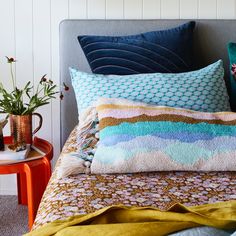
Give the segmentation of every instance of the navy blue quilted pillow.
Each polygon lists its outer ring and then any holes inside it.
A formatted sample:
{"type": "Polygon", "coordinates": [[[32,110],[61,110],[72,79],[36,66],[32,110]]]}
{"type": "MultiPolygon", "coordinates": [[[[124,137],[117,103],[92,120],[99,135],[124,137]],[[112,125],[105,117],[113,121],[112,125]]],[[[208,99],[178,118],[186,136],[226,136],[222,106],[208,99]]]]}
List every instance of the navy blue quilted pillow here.
{"type": "Polygon", "coordinates": [[[195,26],[195,22],[191,21],[178,27],[166,30],[149,32],[136,35],[124,36],[89,36],[87,35],[78,37],[79,42],[84,52],[93,73],[100,74],[110,74],[123,75],[145,73],[153,73],[157,72],[168,73],[174,73],[190,71],[192,68],[192,60],[193,58],[192,53],[193,33],[195,26]]]}

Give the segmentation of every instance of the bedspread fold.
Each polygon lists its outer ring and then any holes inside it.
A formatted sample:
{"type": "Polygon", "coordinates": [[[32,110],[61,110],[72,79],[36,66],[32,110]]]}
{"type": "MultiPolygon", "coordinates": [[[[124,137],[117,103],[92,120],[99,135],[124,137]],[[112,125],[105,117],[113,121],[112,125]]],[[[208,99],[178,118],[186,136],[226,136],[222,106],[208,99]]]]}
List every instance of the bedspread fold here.
{"type": "Polygon", "coordinates": [[[230,201],[196,206],[188,207],[178,203],[169,208],[167,211],[161,211],[156,208],[146,207],[136,207],[114,206],[106,207],[95,212],[85,215],[79,215],[70,217],[65,220],[58,220],[41,227],[25,235],[27,236],[52,235],[63,236],[68,235],[72,236],[77,235],[89,236],[106,235],[122,235],[127,236],[136,235],[148,236],[157,235],[165,235],[185,229],[201,226],[209,226],[224,229],[236,229],[236,201],[230,201]]]}

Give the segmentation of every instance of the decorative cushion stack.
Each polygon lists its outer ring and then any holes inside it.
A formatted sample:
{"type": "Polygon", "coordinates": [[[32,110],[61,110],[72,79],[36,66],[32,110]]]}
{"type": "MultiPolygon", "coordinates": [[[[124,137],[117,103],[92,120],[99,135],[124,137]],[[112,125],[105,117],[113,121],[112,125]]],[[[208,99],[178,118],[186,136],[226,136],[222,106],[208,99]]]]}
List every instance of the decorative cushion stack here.
{"type": "MultiPolygon", "coordinates": [[[[77,172],[71,167],[70,158],[63,158],[64,168],[61,172],[63,177],[67,168],[72,173],[123,173],[161,171],[236,171],[236,114],[231,111],[224,76],[223,62],[220,60],[199,70],[191,71],[193,62],[192,47],[193,32],[196,22],[189,22],[179,27],[163,31],[156,31],[135,35],[119,37],[101,36],[79,36],[78,39],[87,58],[93,74],[82,72],[70,67],[70,73],[76,97],[80,120],[80,126],[83,130],[82,134],[92,134],[94,129],[97,135],[92,147],[90,159],[85,156],[81,145],[81,152],[72,155],[73,163],[78,162],[79,167],[77,172]],[[99,125],[99,132],[94,128],[89,127],[95,123],[99,125]],[[89,161],[91,165],[84,165],[89,161]]],[[[231,64],[236,63],[236,43],[228,45],[231,64]]],[[[235,73],[231,78],[231,89],[236,87],[236,68],[235,73]]],[[[87,138],[78,136],[79,145],[88,142],[87,138]]],[[[231,99],[236,99],[236,95],[232,94],[231,99]]]]}

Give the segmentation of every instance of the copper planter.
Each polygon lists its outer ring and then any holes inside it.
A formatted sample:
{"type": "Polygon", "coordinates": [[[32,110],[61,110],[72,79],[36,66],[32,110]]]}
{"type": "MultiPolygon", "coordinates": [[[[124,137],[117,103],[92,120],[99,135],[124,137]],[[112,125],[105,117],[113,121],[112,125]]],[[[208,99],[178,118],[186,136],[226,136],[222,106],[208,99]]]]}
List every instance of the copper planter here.
{"type": "Polygon", "coordinates": [[[4,151],[5,148],[4,145],[3,130],[4,126],[6,125],[8,121],[7,122],[7,118],[5,119],[0,121],[0,151],[4,151]]]}
{"type": "Polygon", "coordinates": [[[37,113],[33,113],[29,115],[14,115],[10,114],[10,125],[11,135],[13,139],[13,143],[16,144],[21,144],[23,143],[32,145],[32,136],[41,128],[43,119],[41,115],[37,113]],[[32,132],[32,116],[34,115],[38,117],[39,117],[39,124],[37,128],[32,132]]]}

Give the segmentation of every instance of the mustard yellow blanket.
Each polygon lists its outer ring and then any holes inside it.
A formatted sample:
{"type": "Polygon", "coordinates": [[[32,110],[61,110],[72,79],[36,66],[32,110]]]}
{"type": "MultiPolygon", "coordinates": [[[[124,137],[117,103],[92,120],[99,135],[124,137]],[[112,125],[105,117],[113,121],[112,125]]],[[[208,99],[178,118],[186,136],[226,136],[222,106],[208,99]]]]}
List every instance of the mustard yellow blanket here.
{"type": "Polygon", "coordinates": [[[27,236],[45,236],[49,235],[64,236],[104,236],[114,235],[133,236],[138,236],[167,235],[171,233],[190,228],[201,226],[209,226],[221,229],[236,229],[236,201],[227,201],[218,203],[189,207],[179,204],[174,205],[166,211],[161,211],[155,208],[147,207],[135,207],[115,206],[107,207],[90,214],[74,216],[64,220],[58,220],[41,227],[25,235],[27,236]]]}

